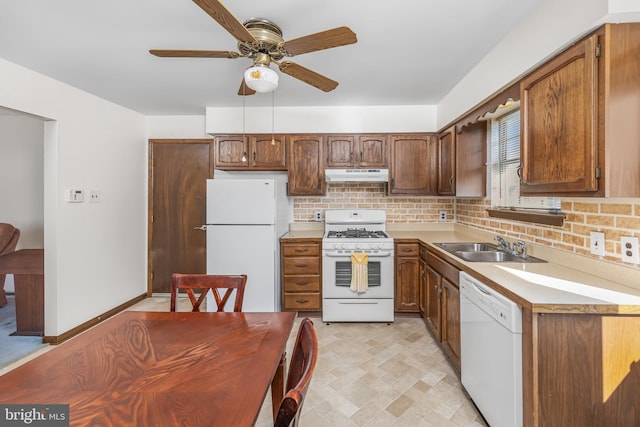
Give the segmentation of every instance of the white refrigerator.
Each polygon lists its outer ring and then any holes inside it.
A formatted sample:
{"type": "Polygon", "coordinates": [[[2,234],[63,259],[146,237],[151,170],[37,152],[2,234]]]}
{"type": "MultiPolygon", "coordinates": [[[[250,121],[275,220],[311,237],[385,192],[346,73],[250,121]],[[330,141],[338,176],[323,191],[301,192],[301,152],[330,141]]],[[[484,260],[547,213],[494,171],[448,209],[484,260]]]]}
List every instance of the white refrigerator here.
{"type": "MultiPolygon", "coordinates": [[[[286,179],[246,179],[220,178],[207,180],[206,240],[207,260],[207,274],[247,274],[247,279],[243,303],[243,312],[272,312],[281,310],[280,271],[280,257],[279,238],[287,232],[292,209],[286,193],[286,179]]],[[[209,293],[207,297],[207,307],[215,307],[213,296],[209,293]]],[[[233,311],[234,297],[225,305],[225,311],[233,311]]]]}

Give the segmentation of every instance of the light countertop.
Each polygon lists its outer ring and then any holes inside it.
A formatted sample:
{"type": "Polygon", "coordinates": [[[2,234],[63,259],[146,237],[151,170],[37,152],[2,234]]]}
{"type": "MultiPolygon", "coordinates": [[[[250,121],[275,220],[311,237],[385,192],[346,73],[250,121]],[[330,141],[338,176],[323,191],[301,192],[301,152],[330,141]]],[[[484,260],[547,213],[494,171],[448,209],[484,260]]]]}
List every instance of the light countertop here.
{"type": "MultiPolygon", "coordinates": [[[[396,240],[403,239],[419,241],[428,245],[431,251],[533,312],[544,313],[640,314],[640,271],[635,269],[529,243],[527,247],[527,254],[548,261],[543,263],[506,262],[498,263],[465,261],[431,244],[438,242],[492,242],[493,234],[450,223],[431,224],[387,224],[386,231],[396,240]]],[[[281,239],[323,238],[323,223],[296,224],[291,224],[290,230],[281,239]]]]}
{"type": "MultiPolygon", "coordinates": [[[[493,242],[489,239],[479,239],[476,234],[457,230],[445,231],[416,231],[403,230],[388,232],[395,239],[416,239],[429,245],[430,249],[445,259],[533,312],[546,313],[575,313],[640,314],[640,290],[632,287],[632,283],[624,282],[628,275],[638,278],[633,284],[640,285],[640,272],[630,269],[621,277],[622,281],[617,281],[615,273],[609,276],[612,280],[607,279],[555,262],[551,251],[539,249],[539,253],[530,254],[549,262],[542,263],[507,262],[499,263],[465,261],[431,244],[437,242],[493,242]]],[[[610,263],[611,270],[616,270],[610,263]]]]}

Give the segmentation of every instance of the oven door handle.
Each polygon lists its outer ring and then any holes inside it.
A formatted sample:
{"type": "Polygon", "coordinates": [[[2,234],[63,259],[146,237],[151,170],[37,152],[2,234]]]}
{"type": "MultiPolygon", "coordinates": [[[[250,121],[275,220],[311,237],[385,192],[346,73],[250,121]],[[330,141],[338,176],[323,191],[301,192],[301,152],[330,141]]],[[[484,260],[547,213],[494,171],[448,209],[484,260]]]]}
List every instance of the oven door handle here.
{"type": "MultiPolygon", "coordinates": [[[[387,252],[367,253],[367,254],[369,258],[377,258],[388,257],[392,255],[392,251],[385,251],[387,252]]],[[[324,255],[328,257],[350,257],[350,253],[346,253],[336,252],[326,251],[324,255]]],[[[352,251],[356,253],[358,252],[356,251],[352,251]]]]}

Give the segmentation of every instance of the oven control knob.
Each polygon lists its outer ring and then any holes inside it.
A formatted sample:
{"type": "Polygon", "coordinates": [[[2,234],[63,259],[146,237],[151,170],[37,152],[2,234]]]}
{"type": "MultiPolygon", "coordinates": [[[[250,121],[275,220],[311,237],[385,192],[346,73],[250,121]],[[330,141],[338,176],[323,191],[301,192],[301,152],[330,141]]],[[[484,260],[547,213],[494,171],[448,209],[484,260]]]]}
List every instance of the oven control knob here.
{"type": "Polygon", "coordinates": [[[334,244],[334,248],[337,249],[342,249],[343,245],[339,243],[335,243],[337,244],[334,244]]]}
{"type": "Polygon", "coordinates": [[[356,244],[356,249],[363,249],[364,247],[364,245],[362,244],[356,244]]]}

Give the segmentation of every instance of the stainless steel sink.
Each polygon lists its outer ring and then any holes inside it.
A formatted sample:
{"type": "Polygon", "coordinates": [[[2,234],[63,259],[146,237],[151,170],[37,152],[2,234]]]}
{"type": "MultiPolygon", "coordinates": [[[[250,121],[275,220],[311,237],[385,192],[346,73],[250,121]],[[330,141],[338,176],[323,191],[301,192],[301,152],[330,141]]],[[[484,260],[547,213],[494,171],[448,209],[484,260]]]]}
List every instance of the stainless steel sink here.
{"type": "Polygon", "coordinates": [[[465,243],[454,242],[452,243],[435,243],[433,244],[443,249],[448,252],[452,253],[460,251],[463,252],[493,251],[499,251],[496,245],[485,243],[465,243]]]}
{"type": "Polygon", "coordinates": [[[484,243],[464,243],[452,242],[450,243],[434,243],[434,245],[439,247],[457,257],[466,261],[473,262],[491,262],[495,263],[508,262],[543,263],[547,261],[530,256],[521,257],[500,249],[495,245],[484,243]]]}

